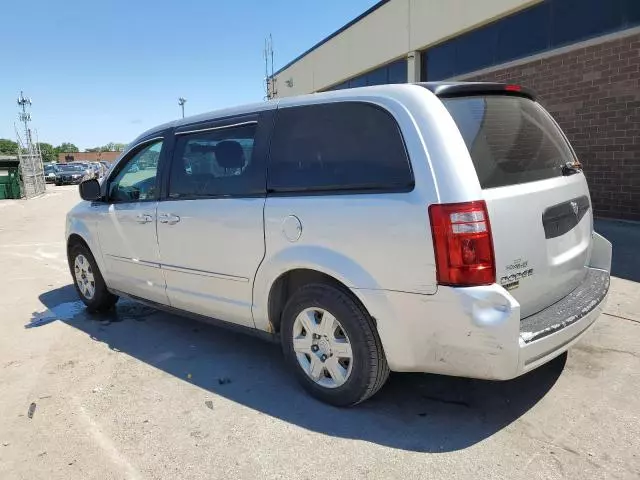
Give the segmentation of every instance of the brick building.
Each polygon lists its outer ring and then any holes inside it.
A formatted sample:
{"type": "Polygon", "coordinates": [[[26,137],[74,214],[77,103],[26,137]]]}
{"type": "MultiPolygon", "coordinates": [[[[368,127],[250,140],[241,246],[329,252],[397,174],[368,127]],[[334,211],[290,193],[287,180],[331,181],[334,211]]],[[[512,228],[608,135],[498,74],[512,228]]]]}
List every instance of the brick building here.
{"type": "Polygon", "coordinates": [[[541,102],[554,116],[570,139],[584,167],[590,187],[595,215],[640,221],[640,0],[447,0],[382,0],[360,16],[280,69],[271,81],[270,92],[273,97],[387,83],[447,80],[477,80],[516,83],[531,87],[539,93],[541,102]]]}
{"type": "Polygon", "coordinates": [[[105,161],[112,162],[116,160],[122,152],[118,151],[105,151],[101,152],[76,152],[58,153],[58,162],[64,162],[79,161],[88,162],[105,161]]]}

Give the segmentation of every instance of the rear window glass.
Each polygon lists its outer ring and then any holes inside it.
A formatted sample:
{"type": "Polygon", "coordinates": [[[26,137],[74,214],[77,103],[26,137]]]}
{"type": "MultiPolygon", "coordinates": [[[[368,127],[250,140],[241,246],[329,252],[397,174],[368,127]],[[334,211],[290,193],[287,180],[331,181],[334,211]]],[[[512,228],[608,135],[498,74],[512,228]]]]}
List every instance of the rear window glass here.
{"type": "Polygon", "coordinates": [[[551,178],[562,175],[562,166],[567,162],[574,162],[573,154],[567,142],[547,112],[537,103],[526,98],[495,95],[454,98],[442,100],[461,132],[472,159],[482,188],[491,188],[518,184],[551,178]]]}
{"type": "Polygon", "coordinates": [[[271,157],[268,173],[270,190],[276,192],[361,191],[385,191],[410,190],[413,186],[413,177],[402,137],[395,119],[386,111],[376,106],[364,103],[345,102],[285,108],[279,110],[271,148],[271,157]]]}

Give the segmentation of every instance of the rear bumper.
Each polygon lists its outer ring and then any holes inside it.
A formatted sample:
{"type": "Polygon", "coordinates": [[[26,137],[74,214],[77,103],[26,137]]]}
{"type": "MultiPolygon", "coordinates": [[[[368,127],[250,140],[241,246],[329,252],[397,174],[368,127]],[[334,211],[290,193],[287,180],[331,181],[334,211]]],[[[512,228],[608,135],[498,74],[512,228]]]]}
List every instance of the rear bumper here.
{"type": "Polygon", "coordinates": [[[595,320],[601,313],[605,305],[610,281],[609,272],[597,269],[589,269],[584,281],[572,292],[560,301],[544,310],[524,319],[520,323],[520,361],[519,370],[523,372],[533,369],[568,349],[595,320]]]}
{"type": "Polygon", "coordinates": [[[391,370],[435,373],[467,377],[500,380],[511,379],[542,365],[564,352],[580,339],[601,313],[605,305],[608,293],[611,252],[611,244],[596,233],[591,265],[581,285],[560,301],[535,315],[522,319],[518,302],[500,285],[464,288],[440,287],[435,295],[423,295],[375,290],[354,290],[375,319],[388,362],[391,370]]]}

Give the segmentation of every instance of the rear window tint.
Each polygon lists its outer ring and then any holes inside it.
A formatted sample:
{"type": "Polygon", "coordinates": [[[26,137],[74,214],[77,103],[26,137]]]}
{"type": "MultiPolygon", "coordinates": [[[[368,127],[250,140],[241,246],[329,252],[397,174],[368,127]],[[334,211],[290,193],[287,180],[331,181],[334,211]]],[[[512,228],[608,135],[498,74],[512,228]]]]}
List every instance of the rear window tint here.
{"type": "Polygon", "coordinates": [[[397,123],[389,113],[371,104],[351,102],[285,108],[278,110],[276,125],[271,147],[270,163],[268,173],[270,190],[276,192],[364,191],[383,191],[410,190],[413,186],[413,177],[403,140],[397,123]]]}
{"type": "Polygon", "coordinates": [[[482,188],[491,188],[542,180],[562,175],[562,167],[565,163],[574,161],[572,152],[564,137],[547,112],[537,103],[526,98],[495,95],[454,98],[442,100],[460,130],[471,156],[482,188]]]}

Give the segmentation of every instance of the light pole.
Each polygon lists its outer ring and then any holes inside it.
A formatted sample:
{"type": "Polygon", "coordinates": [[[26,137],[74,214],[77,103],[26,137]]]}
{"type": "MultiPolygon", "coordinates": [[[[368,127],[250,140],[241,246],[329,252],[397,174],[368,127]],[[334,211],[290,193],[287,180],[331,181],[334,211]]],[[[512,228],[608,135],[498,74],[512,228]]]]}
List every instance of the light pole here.
{"type": "Polygon", "coordinates": [[[182,112],[182,118],[184,118],[184,106],[187,100],[185,98],[181,97],[178,99],[178,103],[181,108],[182,112]]]}

